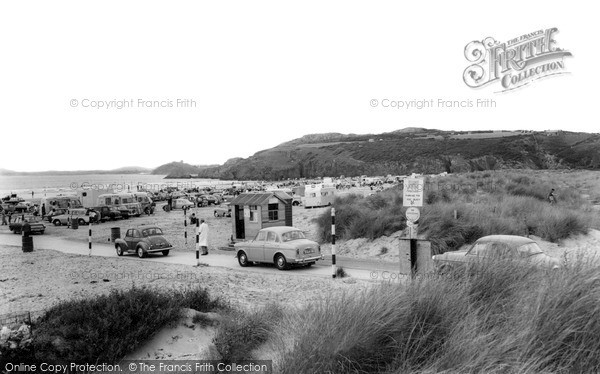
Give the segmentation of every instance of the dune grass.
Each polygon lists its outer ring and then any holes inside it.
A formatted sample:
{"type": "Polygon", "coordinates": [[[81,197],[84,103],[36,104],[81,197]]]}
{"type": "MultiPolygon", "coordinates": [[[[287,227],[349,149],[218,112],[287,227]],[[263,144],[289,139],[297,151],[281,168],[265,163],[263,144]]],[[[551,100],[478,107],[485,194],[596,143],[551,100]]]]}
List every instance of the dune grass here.
{"type": "MultiPolygon", "coordinates": [[[[553,243],[573,235],[586,232],[588,228],[600,228],[600,214],[592,208],[594,196],[600,195],[600,185],[594,173],[543,173],[506,171],[470,173],[426,179],[424,195],[425,204],[421,209],[421,218],[419,222],[419,232],[421,236],[430,240],[435,254],[458,248],[464,244],[472,242],[482,236],[494,234],[535,235],[553,243]],[[558,203],[551,206],[547,200],[547,195],[551,188],[555,187],[558,203]]],[[[367,238],[371,239],[390,234],[405,227],[406,223],[404,215],[405,209],[402,205],[402,189],[394,188],[365,198],[354,195],[338,197],[333,205],[336,210],[336,234],[341,239],[367,238]]],[[[330,212],[326,211],[316,219],[320,241],[330,241],[330,212]]]]}
{"type": "Polygon", "coordinates": [[[282,373],[347,372],[375,373],[382,372],[399,373],[480,372],[499,373],[514,372],[549,373],[572,372],[598,372],[600,368],[600,277],[593,265],[577,265],[550,273],[533,271],[528,267],[515,263],[500,267],[477,263],[471,272],[457,272],[442,276],[421,277],[404,285],[378,285],[357,294],[344,294],[340,297],[331,296],[304,308],[286,313],[270,334],[270,341],[277,354],[276,365],[282,373]]]}
{"type": "Polygon", "coordinates": [[[204,288],[188,288],[177,291],[172,290],[164,291],[146,288],[134,287],[125,291],[114,291],[109,294],[88,299],[65,301],[48,310],[42,318],[34,326],[35,334],[34,345],[35,355],[34,360],[41,361],[72,362],[82,362],[93,363],[97,362],[114,363],[136,348],[164,326],[179,319],[181,308],[190,308],[205,312],[227,307],[221,300],[211,298],[204,288]]]}

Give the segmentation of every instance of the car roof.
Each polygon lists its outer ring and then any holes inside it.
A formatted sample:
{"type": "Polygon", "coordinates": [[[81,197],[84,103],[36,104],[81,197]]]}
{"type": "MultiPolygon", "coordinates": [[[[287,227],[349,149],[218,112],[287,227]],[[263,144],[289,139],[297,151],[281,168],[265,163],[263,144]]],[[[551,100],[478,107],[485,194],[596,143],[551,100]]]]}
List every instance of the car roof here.
{"type": "Polygon", "coordinates": [[[529,238],[520,236],[512,235],[490,235],[479,238],[476,242],[478,243],[489,242],[501,242],[517,246],[531,243],[535,243],[535,241],[529,238]]]}
{"type": "Polygon", "coordinates": [[[138,230],[153,229],[160,229],[162,232],[162,229],[160,227],[156,226],[141,226],[139,227],[133,228],[138,230]]]}
{"type": "Polygon", "coordinates": [[[302,231],[298,229],[290,226],[273,226],[275,227],[270,227],[261,229],[260,231],[272,231],[276,233],[280,234],[291,231],[302,231]]]}

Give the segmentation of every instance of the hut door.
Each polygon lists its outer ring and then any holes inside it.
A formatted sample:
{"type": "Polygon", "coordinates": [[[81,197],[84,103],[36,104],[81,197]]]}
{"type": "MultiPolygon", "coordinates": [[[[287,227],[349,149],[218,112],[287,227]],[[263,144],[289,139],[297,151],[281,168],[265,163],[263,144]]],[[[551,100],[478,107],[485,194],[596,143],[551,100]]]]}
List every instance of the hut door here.
{"type": "Polygon", "coordinates": [[[236,235],[236,239],[245,239],[245,234],[244,215],[244,211],[243,206],[235,205],[235,223],[236,235]]]}

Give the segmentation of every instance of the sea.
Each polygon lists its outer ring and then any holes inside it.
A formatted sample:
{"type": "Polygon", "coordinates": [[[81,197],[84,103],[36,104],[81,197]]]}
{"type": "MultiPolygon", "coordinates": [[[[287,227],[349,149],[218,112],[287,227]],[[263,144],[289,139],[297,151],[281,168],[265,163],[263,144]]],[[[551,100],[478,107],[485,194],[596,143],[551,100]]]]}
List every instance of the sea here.
{"type": "Polygon", "coordinates": [[[73,194],[88,189],[94,189],[101,190],[112,189],[116,192],[136,192],[138,188],[151,191],[157,191],[169,187],[175,187],[179,189],[226,186],[231,186],[233,182],[214,179],[164,179],[165,175],[137,174],[82,174],[78,175],[39,175],[17,176],[0,176],[0,196],[3,197],[10,194],[15,194],[25,199],[32,199],[73,194]]]}

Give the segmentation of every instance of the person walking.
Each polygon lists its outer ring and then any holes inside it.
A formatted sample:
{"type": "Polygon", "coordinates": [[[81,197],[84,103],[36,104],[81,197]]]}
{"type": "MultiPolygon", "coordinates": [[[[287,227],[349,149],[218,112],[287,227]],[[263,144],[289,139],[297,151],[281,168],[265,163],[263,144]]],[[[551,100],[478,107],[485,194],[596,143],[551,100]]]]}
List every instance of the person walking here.
{"type": "Polygon", "coordinates": [[[2,225],[7,225],[6,214],[5,210],[1,207],[0,208],[0,213],[2,220],[1,226],[2,225]]]}
{"type": "Polygon", "coordinates": [[[556,202],[556,196],[554,194],[555,189],[553,188],[552,188],[547,197],[547,198],[551,205],[555,204],[556,202]]]}
{"type": "Polygon", "coordinates": [[[207,224],[204,219],[200,219],[199,232],[199,245],[202,251],[201,255],[208,255],[208,246],[207,242],[208,240],[209,228],[207,224]]]}

